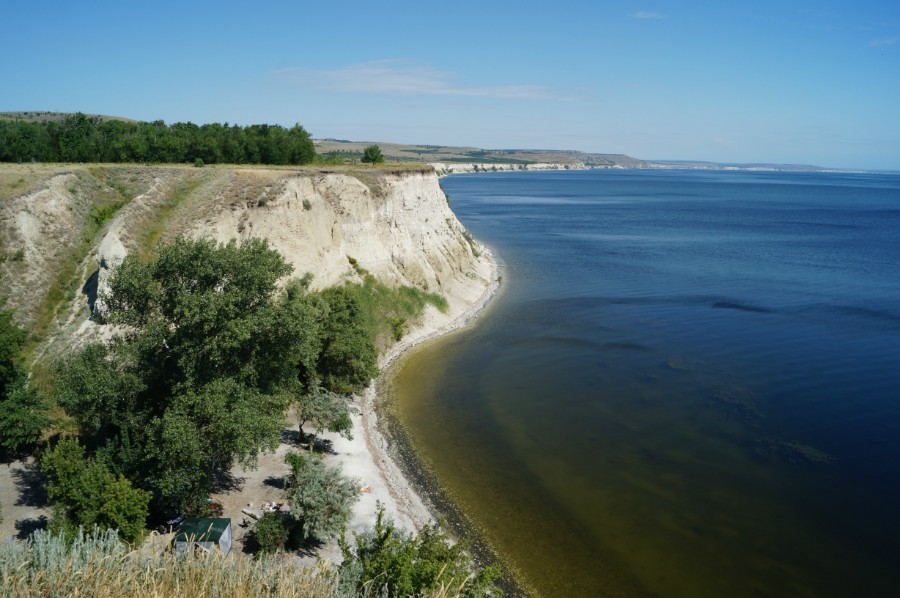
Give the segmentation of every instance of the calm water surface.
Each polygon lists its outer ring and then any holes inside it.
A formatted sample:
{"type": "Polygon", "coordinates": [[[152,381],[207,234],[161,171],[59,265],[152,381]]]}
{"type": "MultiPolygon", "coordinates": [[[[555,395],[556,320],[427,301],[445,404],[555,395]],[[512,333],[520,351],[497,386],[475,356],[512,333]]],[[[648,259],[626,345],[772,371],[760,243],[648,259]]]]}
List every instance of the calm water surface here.
{"type": "Polygon", "coordinates": [[[542,595],[705,596],[778,595],[900,595],[900,176],[866,174],[640,171],[470,174],[442,180],[455,212],[474,235],[493,247],[505,263],[503,294],[474,329],[444,339],[410,355],[393,373],[393,396],[400,419],[424,466],[440,479],[451,499],[496,550],[542,595]]]}

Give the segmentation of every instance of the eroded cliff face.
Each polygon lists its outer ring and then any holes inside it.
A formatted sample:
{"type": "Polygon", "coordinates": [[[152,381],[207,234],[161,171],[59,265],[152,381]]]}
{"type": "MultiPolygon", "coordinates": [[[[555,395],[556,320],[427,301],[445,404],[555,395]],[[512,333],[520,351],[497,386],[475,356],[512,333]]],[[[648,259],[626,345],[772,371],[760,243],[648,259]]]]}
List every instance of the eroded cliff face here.
{"type": "MultiPolygon", "coordinates": [[[[18,196],[8,188],[0,205],[2,291],[21,322],[31,326],[41,312],[53,318],[41,331],[57,351],[104,333],[90,318],[93,310],[103,310],[101,298],[110,274],[126,255],[136,252],[146,255],[156,242],[166,242],[179,235],[228,242],[264,237],[294,268],[294,277],[312,273],[314,289],[362,279],[348,258],[386,284],[411,286],[445,295],[450,307],[448,315],[429,307],[426,316],[431,326],[452,318],[478,299],[493,277],[491,262],[453,214],[438,183],[438,175],[429,167],[393,171],[373,169],[323,171],[227,167],[196,169],[188,167],[97,167],[61,165],[32,173],[31,190],[18,196]],[[118,203],[123,205],[97,229],[97,208],[118,203]],[[52,307],[50,289],[60,287],[56,296],[67,296],[52,307]]],[[[0,181],[19,178],[19,173],[0,173],[0,181]]]]}
{"type": "Polygon", "coordinates": [[[297,175],[284,179],[280,193],[262,205],[235,204],[215,210],[187,231],[188,236],[210,238],[223,242],[233,239],[264,238],[293,265],[295,275],[313,274],[313,287],[321,288],[359,277],[347,257],[355,258],[360,266],[388,284],[402,284],[445,294],[453,309],[475,299],[482,291],[490,273],[490,267],[473,242],[467,241],[463,227],[452,212],[433,172],[385,173],[363,179],[344,174],[330,173],[297,175]]]}

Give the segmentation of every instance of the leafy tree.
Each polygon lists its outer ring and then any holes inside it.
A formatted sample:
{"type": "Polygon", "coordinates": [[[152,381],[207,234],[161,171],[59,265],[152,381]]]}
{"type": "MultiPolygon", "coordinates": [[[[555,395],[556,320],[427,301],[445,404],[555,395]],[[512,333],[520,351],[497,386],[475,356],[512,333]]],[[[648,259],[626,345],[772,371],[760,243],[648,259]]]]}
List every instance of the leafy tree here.
{"type": "Polygon", "coordinates": [[[28,383],[24,373],[5,387],[0,404],[0,450],[13,454],[18,453],[24,448],[34,444],[40,439],[42,430],[48,426],[50,421],[46,415],[47,407],[43,399],[28,383]]]}
{"type": "Polygon", "coordinates": [[[302,389],[300,371],[315,365],[319,347],[317,303],[308,296],[303,280],[278,293],[276,282],[291,269],[264,241],[252,240],[240,245],[178,239],[148,262],[127,257],[111,278],[109,295],[104,298],[109,322],[126,326],[127,333],[108,347],[90,345],[60,368],[57,399],[75,419],[105,462],[141,487],[154,490],[158,506],[192,512],[201,510],[216,479],[237,462],[252,468],[260,450],[275,450],[282,429],[285,410],[302,389]]]}
{"type": "Polygon", "coordinates": [[[353,505],[359,498],[358,481],[344,477],[339,467],[328,467],[315,455],[303,456],[296,453],[288,453],[284,459],[291,467],[291,471],[286,479],[287,496],[291,506],[291,516],[298,521],[304,539],[326,540],[338,537],[351,511],[353,505]]]}
{"type": "Polygon", "coordinates": [[[27,373],[21,358],[21,351],[27,339],[27,333],[14,322],[12,311],[0,309],[0,451],[10,454],[15,454],[38,441],[42,431],[50,422],[46,416],[47,408],[41,396],[28,384],[27,373]]]}
{"type": "Polygon", "coordinates": [[[280,549],[284,548],[289,538],[290,532],[283,517],[279,514],[273,513],[265,513],[258,521],[255,526],[253,533],[253,538],[258,546],[260,553],[265,554],[273,553],[280,549]]]}
{"type": "Polygon", "coordinates": [[[33,161],[198,163],[232,163],[307,164],[315,159],[315,148],[308,132],[299,123],[288,129],[277,125],[231,126],[215,123],[199,126],[192,123],[175,123],[167,126],[163,121],[135,122],[107,121],[77,113],[65,117],[62,122],[14,122],[0,121],[0,161],[28,162],[33,161]]]}
{"type": "Polygon", "coordinates": [[[321,333],[322,351],[319,359],[318,370],[325,387],[332,391],[340,393],[351,393],[360,391],[374,377],[378,374],[377,361],[377,350],[375,346],[375,333],[372,325],[356,294],[348,286],[328,288],[320,294],[328,307],[328,315],[323,324],[321,333]]]}
{"type": "Polygon", "coordinates": [[[492,584],[501,572],[495,564],[479,570],[466,552],[466,545],[462,542],[454,543],[443,524],[427,525],[416,535],[396,527],[390,519],[385,519],[384,508],[379,504],[375,527],[357,535],[353,548],[343,537],[340,542],[344,559],[339,571],[340,580],[345,592],[362,591],[368,584],[376,590],[376,594],[394,597],[423,595],[440,589],[459,588],[459,594],[466,596],[499,596],[501,591],[492,584]]]}
{"type": "Polygon", "coordinates": [[[27,339],[27,332],[18,326],[13,320],[13,310],[2,309],[6,302],[5,298],[0,303],[0,388],[4,388],[20,376],[20,352],[27,339]]]}
{"type": "Polygon", "coordinates": [[[301,395],[297,402],[300,432],[306,424],[311,424],[314,430],[309,445],[312,451],[317,436],[326,430],[337,433],[352,440],[352,421],[349,415],[356,410],[352,405],[348,396],[335,393],[324,388],[315,383],[309,390],[301,395]]]}
{"type": "Polygon", "coordinates": [[[47,493],[54,510],[51,528],[61,531],[72,532],[80,526],[89,529],[96,525],[103,529],[117,529],[124,539],[131,541],[138,537],[143,530],[148,513],[150,493],[132,487],[131,482],[121,476],[115,476],[98,460],[85,458],[83,447],[75,439],[66,439],[46,453],[41,461],[41,469],[48,477],[47,493]]]}
{"type": "Polygon", "coordinates": [[[372,145],[365,148],[361,160],[362,162],[367,163],[376,164],[384,162],[385,159],[379,145],[372,145]]]}

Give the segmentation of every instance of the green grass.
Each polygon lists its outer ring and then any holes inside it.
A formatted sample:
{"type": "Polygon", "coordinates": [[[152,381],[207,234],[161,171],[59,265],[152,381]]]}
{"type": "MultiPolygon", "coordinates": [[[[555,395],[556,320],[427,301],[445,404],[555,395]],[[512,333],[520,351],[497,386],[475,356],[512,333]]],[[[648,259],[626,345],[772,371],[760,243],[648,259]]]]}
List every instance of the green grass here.
{"type": "Polygon", "coordinates": [[[143,232],[140,238],[140,254],[146,258],[152,254],[165,230],[170,215],[189,197],[201,186],[204,181],[195,179],[181,181],[174,191],[158,209],[154,221],[143,232]]]}
{"type": "Polygon", "coordinates": [[[426,305],[432,305],[444,314],[450,307],[445,297],[437,293],[429,292],[406,285],[395,287],[386,285],[378,280],[366,270],[353,258],[348,255],[348,260],[354,269],[363,279],[362,283],[347,283],[347,287],[356,296],[366,315],[367,324],[372,328],[378,341],[379,346],[383,348],[391,342],[400,340],[408,330],[410,323],[415,321],[424,311],[426,305]]]}

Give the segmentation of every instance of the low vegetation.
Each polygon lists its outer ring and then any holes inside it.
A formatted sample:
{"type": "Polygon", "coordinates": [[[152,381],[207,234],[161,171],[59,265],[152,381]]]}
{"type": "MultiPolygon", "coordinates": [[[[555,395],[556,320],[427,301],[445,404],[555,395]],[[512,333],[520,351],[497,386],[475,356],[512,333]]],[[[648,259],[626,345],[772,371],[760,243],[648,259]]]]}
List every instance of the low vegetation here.
{"type": "MultiPolygon", "coordinates": [[[[340,569],[321,564],[314,568],[298,566],[277,553],[261,555],[258,559],[224,558],[216,551],[187,556],[165,551],[133,550],[119,539],[113,530],[103,531],[95,528],[90,534],[80,531],[71,536],[40,530],[24,541],[7,538],[0,541],[0,585],[5,595],[18,597],[61,596],[103,596],[109,598],[131,598],[135,596],[226,596],[238,598],[265,596],[272,598],[371,598],[415,595],[424,598],[443,598],[453,596],[497,596],[499,591],[484,583],[494,572],[487,569],[469,577],[459,570],[460,580],[448,574],[419,576],[412,576],[417,581],[402,587],[422,587],[413,594],[400,594],[386,575],[377,575],[360,583],[361,576],[374,571],[371,559],[364,564],[354,552],[340,569]],[[425,584],[415,585],[420,579],[427,580],[425,584]]],[[[444,565],[456,562],[443,557],[448,551],[445,546],[434,555],[421,552],[402,562],[410,564],[403,571],[440,571],[444,565]]],[[[365,554],[370,557],[387,552],[380,548],[365,554]]],[[[385,563],[398,559],[384,558],[385,563]]]]}

